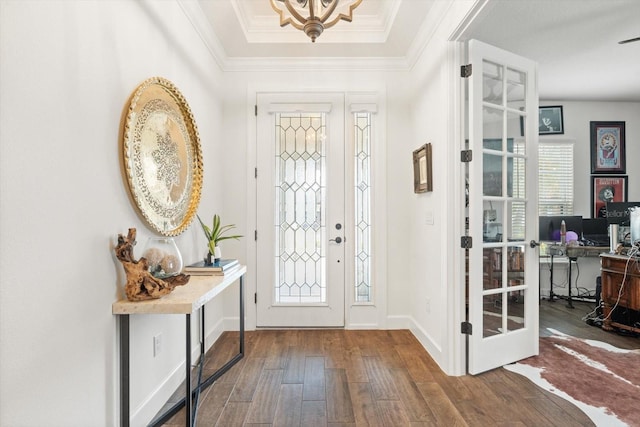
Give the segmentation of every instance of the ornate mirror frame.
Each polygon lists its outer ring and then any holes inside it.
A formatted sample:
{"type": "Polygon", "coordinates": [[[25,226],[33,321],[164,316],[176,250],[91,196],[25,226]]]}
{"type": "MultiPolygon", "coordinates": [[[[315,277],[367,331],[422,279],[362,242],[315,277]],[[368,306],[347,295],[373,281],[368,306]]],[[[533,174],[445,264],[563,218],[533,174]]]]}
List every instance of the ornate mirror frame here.
{"type": "Polygon", "coordinates": [[[166,236],[175,236],[180,234],[188,227],[196,213],[200,201],[203,176],[202,155],[198,131],[193,115],[183,95],[170,81],[161,77],[152,77],[141,83],[132,95],[130,99],[122,135],[123,164],[131,196],[140,214],[155,231],[166,236]]]}

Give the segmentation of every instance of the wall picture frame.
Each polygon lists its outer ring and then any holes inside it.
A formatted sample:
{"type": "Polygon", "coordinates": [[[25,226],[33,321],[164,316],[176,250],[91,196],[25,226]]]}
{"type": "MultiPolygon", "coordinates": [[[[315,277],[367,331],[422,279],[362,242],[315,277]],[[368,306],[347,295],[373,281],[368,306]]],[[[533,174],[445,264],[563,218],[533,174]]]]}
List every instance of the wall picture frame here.
{"type": "Polygon", "coordinates": [[[564,134],[563,110],[563,106],[546,106],[542,107],[539,107],[539,135],[564,134]]]}
{"type": "Polygon", "coordinates": [[[414,151],[413,152],[414,189],[414,193],[421,193],[433,191],[432,172],[432,147],[431,143],[427,143],[414,151]]]}
{"type": "Polygon", "coordinates": [[[608,176],[597,176],[591,176],[592,212],[592,218],[607,218],[606,203],[611,202],[626,202],[628,195],[628,176],[616,176],[612,175],[608,176]]]}
{"type": "Polygon", "coordinates": [[[626,174],[625,122],[621,121],[590,121],[591,168],[591,174],[626,174]]]}

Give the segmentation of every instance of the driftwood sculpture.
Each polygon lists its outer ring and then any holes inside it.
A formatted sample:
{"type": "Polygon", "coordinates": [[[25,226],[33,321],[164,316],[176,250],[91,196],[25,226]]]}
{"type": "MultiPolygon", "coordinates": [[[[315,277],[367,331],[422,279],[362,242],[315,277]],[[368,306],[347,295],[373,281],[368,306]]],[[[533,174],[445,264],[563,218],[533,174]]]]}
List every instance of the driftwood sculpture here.
{"type": "Polygon", "coordinates": [[[122,263],[126,274],[127,280],[125,288],[125,292],[128,299],[132,301],[139,301],[159,298],[170,293],[177,286],[185,285],[189,280],[189,275],[181,274],[163,279],[156,278],[150,273],[147,258],[141,257],[139,261],[135,261],[133,255],[133,247],[135,244],[136,232],[136,228],[130,228],[126,237],[121,234],[118,235],[118,244],[115,249],[116,256],[122,263]]]}

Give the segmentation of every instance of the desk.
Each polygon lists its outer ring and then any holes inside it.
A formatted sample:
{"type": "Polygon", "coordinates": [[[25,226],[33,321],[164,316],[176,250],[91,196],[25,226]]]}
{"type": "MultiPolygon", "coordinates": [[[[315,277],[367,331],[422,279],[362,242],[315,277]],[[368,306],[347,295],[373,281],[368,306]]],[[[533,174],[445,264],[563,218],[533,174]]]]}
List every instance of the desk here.
{"type": "Polygon", "coordinates": [[[119,317],[120,349],[120,386],[121,426],[128,427],[130,423],[129,405],[130,383],[129,361],[130,355],[129,344],[129,315],[159,314],[184,314],[186,318],[186,340],[185,361],[186,377],[185,381],[186,389],[184,398],[170,409],[157,420],[155,425],[161,425],[184,406],[186,410],[186,426],[192,426],[194,421],[192,406],[197,407],[197,402],[200,390],[206,388],[244,357],[244,298],[243,293],[245,266],[240,267],[222,276],[191,276],[189,281],[186,285],[177,287],[169,294],[159,299],[139,301],[120,300],[112,304],[112,313],[119,317]],[[205,351],[204,310],[204,305],[236,282],[239,282],[240,312],[240,327],[239,352],[223,366],[192,390],[191,381],[191,316],[194,311],[200,311],[202,323],[200,341],[200,362],[202,363],[205,351]],[[195,395],[195,406],[192,400],[195,395]]]}
{"type": "Polygon", "coordinates": [[[601,266],[603,313],[605,319],[603,325],[603,329],[608,330],[612,330],[618,328],[638,333],[640,333],[640,327],[637,327],[637,323],[640,323],[640,258],[635,257],[630,259],[628,256],[608,254],[601,256],[601,266]],[[630,319],[629,324],[623,322],[618,313],[622,309],[628,309],[627,312],[630,317],[629,309],[635,311],[636,323],[630,319]]]}
{"type": "Polygon", "coordinates": [[[572,293],[571,289],[572,285],[572,264],[577,261],[579,257],[597,257],[604,253],[609,252],[609,247],[585,246],[550,245],[546,248],[550,258],[550,301],[554,301],[553,284],[553,271],[554,257],[563,256],[568,258],[568,293],[567,308],[574,308],[572,301],[572,293]]]}

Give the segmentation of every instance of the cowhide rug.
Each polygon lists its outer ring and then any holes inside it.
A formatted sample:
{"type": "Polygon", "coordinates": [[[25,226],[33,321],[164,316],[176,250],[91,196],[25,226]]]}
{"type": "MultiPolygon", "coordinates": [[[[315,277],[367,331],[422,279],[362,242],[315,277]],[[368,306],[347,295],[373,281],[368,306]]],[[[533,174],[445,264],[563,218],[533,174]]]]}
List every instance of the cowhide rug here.
{"type": "Polygon", "coordinates": [[[640,426],[640,350],[623,350],[598,341],[580,339],[549,329],[554,335],[540,338],[540,355],[503,367],[508,370],[525,376],[539,386],[573,403],[589,416],[597,426],[640,426]]]}

